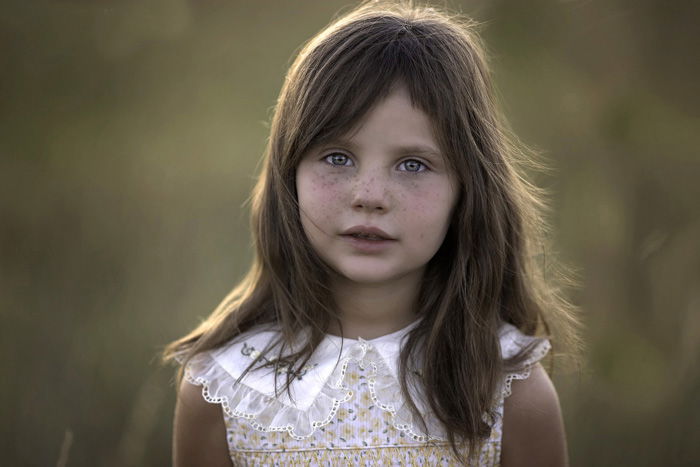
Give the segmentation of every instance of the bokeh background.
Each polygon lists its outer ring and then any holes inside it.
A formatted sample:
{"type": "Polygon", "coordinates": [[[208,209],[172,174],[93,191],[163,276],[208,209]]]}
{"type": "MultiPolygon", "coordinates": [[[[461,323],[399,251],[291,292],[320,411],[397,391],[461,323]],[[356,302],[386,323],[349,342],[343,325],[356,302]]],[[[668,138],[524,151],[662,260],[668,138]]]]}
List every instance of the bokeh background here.
{"type": "MultiPolygon", "coordinates": [[[[160,366],[157,354],[165,343],[183,334],[206,316],[244,273],[251,258],[246,201],[266,140],[271,110],[294,51],[351,1],[97,0],[2,0],[0,12],[0,446],[4,465],[168,466],[174,393],[173,369],[160,366]]],[[[552,192],[553,240],[563,260],[575,269],[582,285],[571,297],[581,310],[587,348],[581,370],[555,374],[564,410],[573,466],[661,466],[700,465],[700,166],[697,30],[700,2],[648,0],[481,0],[440,2],[481,21],[505,111],[521,140],[544,153],[556,171],[536,178],[552,192]]]]}

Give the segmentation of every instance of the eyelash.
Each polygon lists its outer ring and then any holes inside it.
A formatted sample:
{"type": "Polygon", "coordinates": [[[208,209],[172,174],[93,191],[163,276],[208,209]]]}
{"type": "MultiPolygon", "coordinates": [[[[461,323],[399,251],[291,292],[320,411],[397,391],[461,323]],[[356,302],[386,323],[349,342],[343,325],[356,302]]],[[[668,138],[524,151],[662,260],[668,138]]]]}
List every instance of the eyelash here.
{"type": "MultiPolygon", "coordinates": [[[[330,165],[334,167],[347,167],[353,164],[348,165],[347,162],[351,162],[352,160],[350,157],[342,153],[332,153],[323,157],[323,160],[330,165]],[[332,161],[335,156],[341,156],[345,158],[346,164],[336,164],[332,162],[332,161]]],[[[429,169],[427,165],[423,162],[417,159],[413,158],[408,159],[404,160],[398,165],[400,166],[410,162],[414,162],[420,165],[419,170],[402,170],[403,172],[412,173],[420,173],[429,169]]]]}

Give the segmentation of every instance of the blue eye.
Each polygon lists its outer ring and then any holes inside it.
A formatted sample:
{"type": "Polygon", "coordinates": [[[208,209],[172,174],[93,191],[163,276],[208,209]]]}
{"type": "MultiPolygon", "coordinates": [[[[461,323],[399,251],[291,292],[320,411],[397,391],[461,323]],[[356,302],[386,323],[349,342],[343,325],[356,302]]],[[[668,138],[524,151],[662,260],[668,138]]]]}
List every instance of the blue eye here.
{"type": "Polygon", "coordinates": [[[327,155],[323,159],[328,163],[334,166],[348,166],[352,165],[352,161],[347,155],[340,153],[335,153],[327,155]]]}
{"type": "Polygon", "coordinates": [[[421,172],[427,169],[427,166],[423,163],[415,159],[409,159],[400,163],[399,167],[404,167],[400,170],[408,172],[421,172]]]}

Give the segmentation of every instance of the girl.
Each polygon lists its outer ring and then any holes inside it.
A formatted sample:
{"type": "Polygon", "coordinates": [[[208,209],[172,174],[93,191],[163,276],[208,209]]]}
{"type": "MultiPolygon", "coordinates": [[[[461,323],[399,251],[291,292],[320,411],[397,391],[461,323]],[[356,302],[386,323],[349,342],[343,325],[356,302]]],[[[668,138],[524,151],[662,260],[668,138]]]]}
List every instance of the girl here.
{"type": "Polygon", "coordinates": [[[248,275],[201,326],[169,346],[164,354],[185,366],[176,408],[173,452],[175,465],[299,465],[378,464],[565,465],[568,460],[557,394],[539,362],[551,346],[541,334],[558,322],[557,343],[569,335],[569,307],[534,271],[533,251],[541,227],[539,194],[516,170],[517,152],[495,110],[483,51],[471,25],[429,8],[368,2],[334,22],[306,45],[290,68],[275,111],[263,171],[253,194],[252,223],[256,257],[248,275]]]}

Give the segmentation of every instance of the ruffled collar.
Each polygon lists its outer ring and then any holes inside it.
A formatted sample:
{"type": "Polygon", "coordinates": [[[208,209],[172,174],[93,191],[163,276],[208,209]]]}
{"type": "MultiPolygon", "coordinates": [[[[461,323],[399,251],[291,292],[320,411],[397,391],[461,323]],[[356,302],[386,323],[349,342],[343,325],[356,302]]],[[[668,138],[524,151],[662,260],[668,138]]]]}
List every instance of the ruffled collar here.
{"type": "MultiPolygon", "coordinates": [[[[277,395],[275,389],[275,379],[278,383],[286,381],[287,367],[266,356],[276,354],[273,348],[264,358],[263,367],[249,372],[241,379],[241,383],[269,396],[280,397],[283,403],[295,406],[302,410],[307,410],[328,383],[339,389],[343,381],[333,381],[332,376],[344,376],[343,367],[352,361],[364,366],[370,363],[380,363],[392,378],[398,378],[398,361],[403,339],[419,322],[415,321],[402,329],[386,335],[372,339],[353,339],[332,335],[326,335],[325,339],[321,342],[305,367],[295,375],[289,390],[277,395]]],[[[237,338],[230,344],[212,352],[213,359],[236,380],[241,376],[259,354],[279,333],[274,330],[249,332],[237,338]]]]}
{"type": "MultiPolygon", "coordinates": [[[[424,426],[417,420],[404,399],[398,378],[400,353],[404,337],[417,325],[417,321],[400,330],[374,339],[351,339],[327,335],[316,350],[305,367],[294,375],[288,390],[276,392],[275,388],[285,381],[289,369],[284,362],[276,361],[274,349],[261,357],[262,367],[246,372],[251,364],[278,334],[275,329],[256,330],[243,334],[221,348],[196,355],[188,364],[184,375],[191,383],[203,385],[203,397],[210,402],[220,403],[229,416],[246,418],[257,431],[286,431],[296,439],[306,438],[333,419],[340,405],[352,397],[352,391],[345,379],[348,364],[354,363],[367,370],[368,384],[373,403],[393,416],[394,426],[418,441],[437,440],[444,439],[441,428],[429,414],[429,410],[419,394],[410,394],[428,426],[424,426]]],[[[502,357],[506,360],[537,340],[529,356],[524,363],[522,372],[506,375],[501,391],[503,398],[509,394],[511,380],[528,378],[531,366],[546,354],[549,349],[548,341],[524,335],[512,325],[504,324],[499,333],[502,357]]],[[[409,384],[409,388],[420,386],[409,384]]]]}

